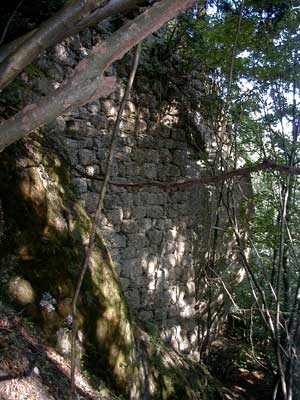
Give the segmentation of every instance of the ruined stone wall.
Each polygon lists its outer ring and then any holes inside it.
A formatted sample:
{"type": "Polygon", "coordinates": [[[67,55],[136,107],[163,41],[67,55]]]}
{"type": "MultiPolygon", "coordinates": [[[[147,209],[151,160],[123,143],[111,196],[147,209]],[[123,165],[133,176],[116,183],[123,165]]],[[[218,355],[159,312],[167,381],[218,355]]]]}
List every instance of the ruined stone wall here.
{"type": "MultiPolygon", "coordinates": [[[[100,229],[106,240],[118,269],[127,300],[134,317],[149,328],[153,329],[177,349],[187,353],[196,353],[198,337],[198,324],[195,306],[196,299],[195,284],[196,261],[195,254],[199,254],[199,244],[207,241],[209,221],[209,197],[206,189],[202,187],[177,188],[166,190],[144,186],[150,182],[172,183],[201,176],[201,168],[190,156],[191,150],[186,142],[184,113],[188,113],[188,105],[179,104],[176,98],[162,101],[162,95],[140,71],[137,77],[131,97],[126,106],[115,151],[111,181],[121,183],[141,183],[140,187],[133,188],[109,185],[100,229]]],[[[72,166],[72,186],[78,198],[90,214],[94,214],[104,172],[112,132],[128,74],[126,63],[109,72],[118,76],[118,88],[110,98],[98,100],[71,111],[46,127],[46,138],[72,166]]],[[[30,103],[36,96],[45,95],[52,88],[57,88],[65,77],[72,73],[72,69],[78,60],[88,53],[93,42],[97,40],[96,32],[88,31],[58,45],[23,73],[19,81],[20,87],[14,88],[15,95],[30,103]],[[24,92],[23,84],[31,90],[24,92]]],[[[196,100],[201,94],[201,82],[194,72],[187,83],[196,100]]]]}
{"type": "MultiPolygon", "coordinates": [[[[114,261],[117,263],[122,284],[131,310],[135,317],[147,323],[155,323],[165,334],[181,351],[190,350],[190,344],[196,342],[195,295],[194,243],[198,244],[195,235],[198,230],[201,208],[207,211],[207,204],[201,202],[196,189],[186,189],[166,191],[156,188],[128,188],[111,185],[106,196],[104,212],[100,228],[111,250],[114,261]]],[[[141,103],[138,98],[144,99],[145,105],[156,99],[149,94],[139,93],[137,100],[128,102],[126,113],[116,147],[111,181],[128,183],[137,182],[143,183],[154,182],[170,183],[194,176],[197,172],[188,160],[188,150],[185,140],[184,132],[163,122],[157,123],[151,118],[159,112],[157,108],[140,110],[141,103]]],[[[88,212],[93,214],[101,184],[98,179],[103,175],[108,151],[109,139],[117,108],[115,100],[105,100],[73,113],[65,128],[63,142],[74,169],[73,181],[74,187],[88,212]]],[[[169,114],[171,120],[175,116],[169,114]]]]}

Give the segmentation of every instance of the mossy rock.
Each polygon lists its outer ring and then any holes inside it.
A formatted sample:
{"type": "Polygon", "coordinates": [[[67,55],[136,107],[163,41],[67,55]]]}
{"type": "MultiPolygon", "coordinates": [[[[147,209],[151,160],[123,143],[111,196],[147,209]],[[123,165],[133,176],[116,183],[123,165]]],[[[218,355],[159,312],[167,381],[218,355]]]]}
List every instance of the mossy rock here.
{"type": "MultiPolygon", "coordinates": [[[[30,140],[11,147],[0,155],[1,231],[1,292],[3,297],[22,309],[42,327],[49,340],[55,342],[57,330],[64,326],[77,278],[85,251],[91,223],[90,219],[82,208],[76,201],[70,189],[70,181],[67,167],[54,152],[45,149],[39,140],[30,140]],[[44,294],[49,294],[53,300],[52,308],[42,307],[44,294]]],[[[97,236],[90,265],[84,280],[78,306],[78,328],[85,338],[86,363],[100,376],[123,393],[128,394],[132,371],[133,338],[131,324],[126,304],[116,272],[107,249],[101,237],[97,236]]]]}

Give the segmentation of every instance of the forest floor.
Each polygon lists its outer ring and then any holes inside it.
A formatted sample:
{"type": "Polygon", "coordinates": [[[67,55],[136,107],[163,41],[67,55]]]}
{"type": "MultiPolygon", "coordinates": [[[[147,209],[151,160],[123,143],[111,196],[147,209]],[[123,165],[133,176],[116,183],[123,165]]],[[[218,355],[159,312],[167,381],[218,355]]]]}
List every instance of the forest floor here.
{"type": "MultiPolygon", "coordinates": [[[[13,312],[6,313],[0,312],[0,400],[58,400],[67,399],[70,385],[70,364],[52,348],[44,344],[37,334],[32,333],[32,328],[29,327],[23,319],[13,312]]],[[[76,390],[78,399],[101,400],[112,400],[114,397],[110,394],[104,394],[94,390],[87,380],[81,373],[77,372],[76,377],[76,390]]]]}
{"type": "Polygon", "coordinates": [[[229,388],[231,393],[225,394],[225,398],[231,400],[237,399],[242,400],[264,400],[272,398],[272,375],[270,369],[266,364],[263,349],[254,349],[249,342],[234,336],[227,335],[219,338],[213,342],[210,350],[210,354],[208,362],[210,372],[227,388],[229,388]]]}
{"type": "MultiPolygon", "coordinates": [[[[12,311],[6,312],[0,311],[0,400],[58,400],[67,399],[70,385],[70,364],[52,348],[44,343],[39,334],[35,333],[33,328],[19,315],[12,311]]],[[[223,398],[229,400],[257,400],[271,398],[271,385],[266,383],[269,379],[269,373],[259,354],[253,355],[251,351],[251,346],[243,341],[235,337],[222,337],[213,342],[209,362],[211,373],[222,386],[223,398]]],[[[87,378],[77,371],[76,378],[77,400],[112,400],[118,398],[105,388],[99,391],[94,389],[87,378]]]]}

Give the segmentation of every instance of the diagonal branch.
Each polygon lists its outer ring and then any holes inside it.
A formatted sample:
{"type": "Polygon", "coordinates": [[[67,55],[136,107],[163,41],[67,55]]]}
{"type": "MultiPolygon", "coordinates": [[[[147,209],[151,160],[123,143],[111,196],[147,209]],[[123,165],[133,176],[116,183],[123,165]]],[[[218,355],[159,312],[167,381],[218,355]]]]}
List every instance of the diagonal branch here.
{"type": "Polygon", "coordinates": [[[53,44],[62,40],[67,26],[72,26],[77,23],[80,19],[85,17],[96,8],[105,4],[106,0],[88,0],[84,1],[76,0],[71,0],[57,13],[39,26],[29,38],[23,43],[19,49],[4,60],[0,66],[0,89],[2,89],[10,82],[34,59],[44,50],[53,44]]]}
{"type": "Polygon", "coordinates": [[[0,149],[3,149],[39,127],[54,120],[57,116],[61,115],[72,107],[81,105],[92,99],[99,97],[108,95],[108,85],[112,89],[112,78],[103,78],[104,71],[115,61],[123,57],[124,54],[145,38],[160,28],[167,22],[181,13],[194,4],[194,0],[162,0],[111,35],[107,40],[95,46],[90,55],[79,63],[75,69],[72,77],[67,80],[56,90],[36,104],[32,104],[5,122],[0,127],[0,149]]]}
{"type": "Polygon", "coordinates": [[[77,23],[72,23],[73,15],[66,15],[65,18],[60,18],[60,23],[55,27],[59,34],[53,35],[52,19],[47,21],[39,27],[28,33],[5,45],[0,48],[0,74],[0,90],[6,86],[28,65],[37,57],[41,50],[44,50],[75,34],[108,18],[116,15],[121,12],[130,10],[145,1],[141,0],[112,0],[103,6],[101,2],[95,10],[79,19],[77,23]],[[42,38],[42,47],[35,47],[36,41],[41,42],[42,38]],[[46,27],[51,24],[51,30],[46,27]]]}

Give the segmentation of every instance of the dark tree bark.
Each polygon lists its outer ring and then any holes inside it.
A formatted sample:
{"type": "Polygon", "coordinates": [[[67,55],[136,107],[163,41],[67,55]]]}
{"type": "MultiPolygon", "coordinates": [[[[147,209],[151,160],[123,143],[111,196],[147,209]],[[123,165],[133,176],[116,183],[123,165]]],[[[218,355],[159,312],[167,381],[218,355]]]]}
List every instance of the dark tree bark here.
{"type": "Polygon", "coordinates": [[[72,77],[62,83],[59,89],[55,90],[46,97],[35,104],[30,105],[7,121],[0,125],[0,149],[2,150],[10,144],[16,141],[37,128],[51,121],[71,108],[77,106],[84,104],[90,100],[97,98],[106,96],[114,90],[114,78],[104,78],[103,73],[113,62],[123,57],[126,52],[152,33],[156,31],[167,22],[192,6],[195,0],[162,0],[121,28],[102,43],[94,47],[90,55],[85,59],[81,61],[75,69],[72,77]]]}

